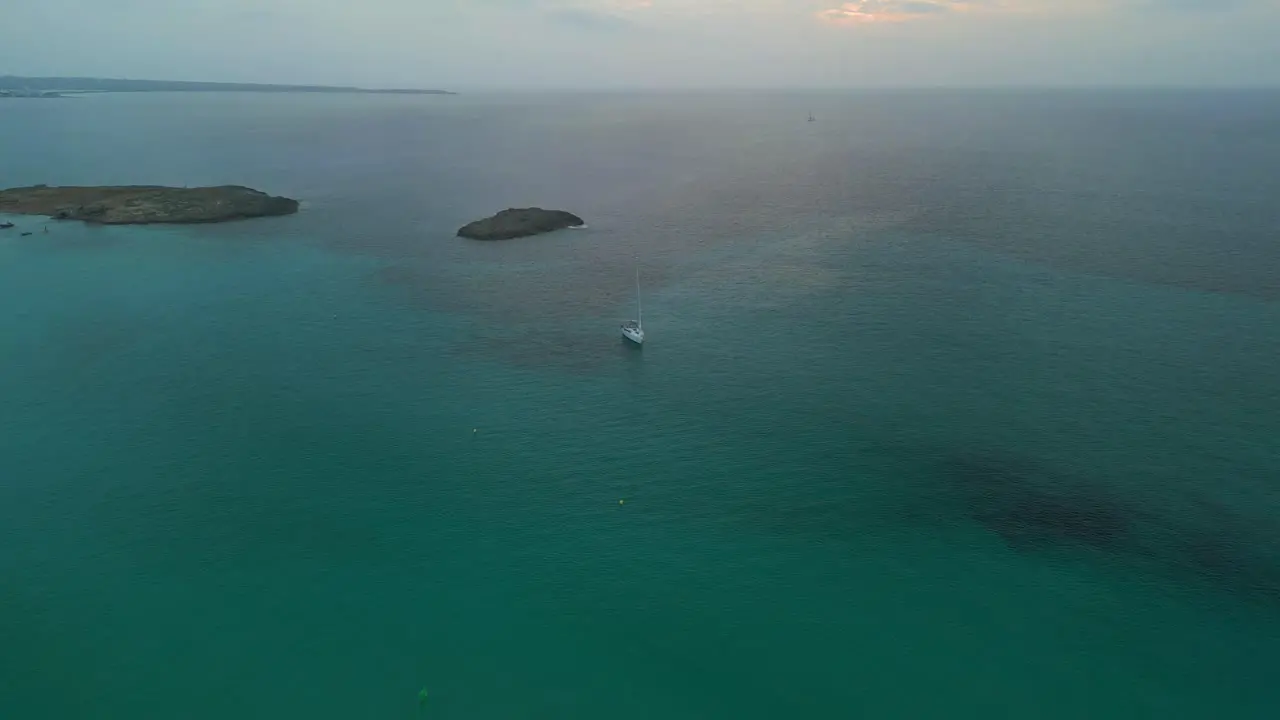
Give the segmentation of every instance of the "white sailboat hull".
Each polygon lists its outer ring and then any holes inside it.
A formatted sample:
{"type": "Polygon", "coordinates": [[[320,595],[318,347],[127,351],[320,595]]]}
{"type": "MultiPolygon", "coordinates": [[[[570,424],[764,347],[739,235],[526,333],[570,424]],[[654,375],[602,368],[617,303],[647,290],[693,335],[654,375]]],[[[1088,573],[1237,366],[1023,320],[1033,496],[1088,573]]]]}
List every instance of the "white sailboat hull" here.
{"type": "Polygon", "coordinates": [[[634,327],[622,326],[622,336],[626,339],[636,344],[643,344],[644,340],[644,332],[642,329],[634,327]]]}

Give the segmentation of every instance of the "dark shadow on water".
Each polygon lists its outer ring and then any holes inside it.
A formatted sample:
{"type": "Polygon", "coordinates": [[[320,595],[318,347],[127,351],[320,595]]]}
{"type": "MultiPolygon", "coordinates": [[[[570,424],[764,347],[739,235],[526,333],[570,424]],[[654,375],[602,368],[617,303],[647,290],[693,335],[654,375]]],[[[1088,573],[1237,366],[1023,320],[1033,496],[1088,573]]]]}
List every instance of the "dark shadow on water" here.
{"type": "Polygon", "coordinates": [[[1195,574],[1216,587],[1225,588],[1246,596],[1265,599],[1280,604],[1280,566],[1273,557],[1268,558],[1266,540],[1226,528],[1221,532],[1188,531],[1168,557],[1175,567],[1195,574]]]}
{"type": "Polygon", "coordinates": [[[646,368],[644,360],[644,347],[619,336],[617,348],[618,362],[622,370],[631,381],[638,383],[644,379],[646,368]]]}
{"type": "Polygon", "coordinates": [[[644,351],[627,340],[612,334],[576,332],[545,327],[531,328],[489,327],[477,331],[470,337],[456,344],[453,352],[462,357],[495,360],[518,369],[538,371],[550,370],[578,374],[614,374],[620,362],[634,372],[643,369],[644,351]]]}
{"type": "Polygon", "coordinates": [[[619,353],[623,358],[634,361],[639,361],[643,356],[644,346],[636,344],[625,338],[618,338],[619,353]]]}
{"type": "Polygon", "coordinates": [[[1015,454],[962,452],[943,458],[937,474],[946,495],[957,499],[967,517],[1001,538],[1014,552],[1035,553],[1070,547],[1105,554],[1129,564],[1137,571],[1157,574],[1174,583],[1204,587],[1252,601],[1280,603],[1280,550],[1275,523],[1246,518],[1210,501],[1155,506],[1136,498],[1127,498],[1092,481],[1065,473],[1015,454]]]}
{"type": "Polygon", "coordinates": [[[1104,550],[1117,548],[1130,538],[1135,517],[1131,511],[1101,489],[1035,466],[1022,459],[989,455],[966,454],[947,459],[942,470],[942,476],[960,495],[972,518],[999,536],[1014,549],[1028,549],[1059,543],[1073,543],[1104,550]]]}
{"type": "Polygon", "coordinates": [[[575,374],[592,372],[598,365],[598,361],[592,357],[600,352],[581,342],[578,338],[562,333],[507,330],[500,337],[494,329],[489,329],[482,335],[477,335],[456,345],[455,352],[464,357],[473,357],[483,360],[497,360],[518,369],[540,371],[552,367],[575,374]]]}

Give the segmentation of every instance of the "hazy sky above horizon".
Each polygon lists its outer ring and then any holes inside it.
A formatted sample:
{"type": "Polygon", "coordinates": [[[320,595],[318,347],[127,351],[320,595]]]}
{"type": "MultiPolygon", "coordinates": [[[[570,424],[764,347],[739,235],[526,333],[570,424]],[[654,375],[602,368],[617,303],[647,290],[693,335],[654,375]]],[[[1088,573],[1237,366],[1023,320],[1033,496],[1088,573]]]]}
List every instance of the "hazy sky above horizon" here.
{"type": "Polygon", "coordinates": [[[1280,0],[660,0],[4,0],[5,40],[0,45],[0,74],[55,75],[448,88],[804,87],[1048,85],[1280,85],[1280,0]]]}

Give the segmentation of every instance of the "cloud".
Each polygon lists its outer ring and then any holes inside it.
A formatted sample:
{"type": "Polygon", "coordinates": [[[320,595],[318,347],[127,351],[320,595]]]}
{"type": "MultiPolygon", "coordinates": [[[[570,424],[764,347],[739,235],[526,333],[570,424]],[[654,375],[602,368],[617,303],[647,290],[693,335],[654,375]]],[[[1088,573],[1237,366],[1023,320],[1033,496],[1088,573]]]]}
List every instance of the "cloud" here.
{"type": "Polygon", "coordinates": [[[0,0],[0,16],[8,27],[57,27],[57,43],[38,33],[15,33],[0,42],[0,71],[24,75],[100,75],[141,78],[443,87],[454,89],[561,87],[785,87],[1039,85],[1280,85],[1279,0],[427,0],[116,0],[0,0]]]}
{"type": "Polygon", "coordinates": [[[969,10],[973,5],[963,0],[855,0],[851,2],[846,2],[838,7],[819,12],[818,16],[823,22],[835,25],[856,25],[880,23],[896,23],[927,19],[969,10]]]}
{"type": "Polygon", "coordinates": [[[1132,8],[1157,13],[1186,13],[1191,14],[1228,13],[1245,10],[1275,8],[1280,7],[1280,3],[1275,0],[1139,0],[1127,4],[1132,8]]]}
{"type": "Polygon", "coordinates": [[[1266,4],[1265,2],[1260,3],[1249,0],[1145,0],[1139,4],[1155,10],[1177,10],[1198,12],[1228,10],[1247,5],[1266,4]]]}
{"type": "Polygon", "coordinates": [[[577,7],[564,7],[544,10],[541,15],[548,20],[573,29],[591,32],[623,32],[633,30],[636,26],[632,21],[614,14],[606,12],[577,7]]]}

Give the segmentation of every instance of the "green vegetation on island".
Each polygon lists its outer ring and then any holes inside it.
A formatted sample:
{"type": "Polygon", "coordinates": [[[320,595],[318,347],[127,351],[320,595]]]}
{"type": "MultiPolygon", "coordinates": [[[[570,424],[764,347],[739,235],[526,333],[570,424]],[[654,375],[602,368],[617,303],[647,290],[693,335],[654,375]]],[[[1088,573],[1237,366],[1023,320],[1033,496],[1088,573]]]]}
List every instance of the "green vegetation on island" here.
{"type": "Polygon", "coordinates": [[[535,235],[572,227],[582,227],[585,223],[581,218],[569,212],[536,208],[513,209],[502,210],[493,216],[467,224],[458,230],[457,235],[464,238],[480,240],[504,240],[535,235]]]}
{"type": "Polygon", "coordinates": [[[77,220],[101,224],[210,223],[259,217],[295,214],[300,206],[297,200],[269,195],[247,187],[233,186],[182,188],[150,186],[54,187],[40,185],[0,190],[0,213],[43,215],[62,220],[77,220]]]}

